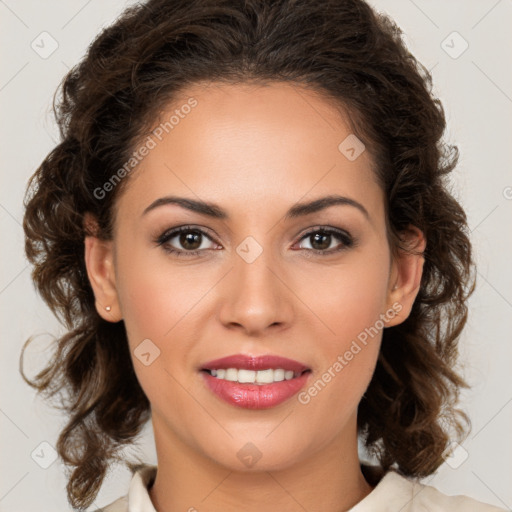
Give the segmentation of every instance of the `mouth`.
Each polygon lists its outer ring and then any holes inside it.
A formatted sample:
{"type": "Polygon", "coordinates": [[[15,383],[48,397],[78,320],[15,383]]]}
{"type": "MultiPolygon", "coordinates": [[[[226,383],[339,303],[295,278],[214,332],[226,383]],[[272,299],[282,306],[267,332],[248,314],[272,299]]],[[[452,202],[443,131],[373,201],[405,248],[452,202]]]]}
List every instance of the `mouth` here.
{"type": "Polygon", "coordinates": [[[278,356],[267,355],[258,357],[242,355],[240,354],[208,362],[200,369],[207,387],[218,397],[232,405],[248,409],[264,409],[273,407],[287,400],[300,391],[305,384],[311,372],[310,368],[300,362],[278,356]]]}

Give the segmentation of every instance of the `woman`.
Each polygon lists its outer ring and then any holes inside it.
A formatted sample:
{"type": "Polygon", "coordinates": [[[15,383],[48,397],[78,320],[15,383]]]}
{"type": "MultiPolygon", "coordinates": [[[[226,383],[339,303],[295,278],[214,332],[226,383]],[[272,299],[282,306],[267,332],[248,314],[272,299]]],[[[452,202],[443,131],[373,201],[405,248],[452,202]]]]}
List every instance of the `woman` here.
{"type": "Polygon", "coordinates": [[[442,143],[445,120],[440,103],[430,93],[430,76],[406,50],[392,21],[373,12],[363,0],[312,1],[186,1],[152,0],[129,9],[94,41],[83,61],[66,77],[57,111],[63,140],[43,162],[30,183],[24,223],[28,259],[34,264],[34,282],[53,311],[64,319],[70,331],[59,340],[54,361],[30,383],[49,397],[62,394],[70,417],[56,445],[61,459],[74,469],[69,478],[68,499],[75,508],[91,505],[111,464],[151,418],[159,466],[128,463],[134,473],[128,493],[103,511],[236,510],[356,510],[499,510],[468,497],[449,497],[414,480],[434,473],[466,431],[468,420],[455,406],[464,381],[454,370],[459,335],[466,321],[466,301],[473,289],[471,250],[464,211],[446,189],[445,178],[456,164],[456,150],[442,143]],[[360,464],[358,453],[359,438],[377,464],[360,464]]]}

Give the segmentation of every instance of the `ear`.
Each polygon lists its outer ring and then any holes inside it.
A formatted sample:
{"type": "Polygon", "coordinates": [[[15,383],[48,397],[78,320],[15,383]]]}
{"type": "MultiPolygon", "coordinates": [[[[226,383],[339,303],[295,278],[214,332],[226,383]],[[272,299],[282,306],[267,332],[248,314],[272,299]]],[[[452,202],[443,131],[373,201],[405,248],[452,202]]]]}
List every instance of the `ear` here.
{"type": "Polygon", "coordinates": [[[395,316],[387,322],[387,327],[399,324],[406,320],[410,313],[420,287],[423,269],[424,259],[423,255],[426,245],[426,240],[422,231],[414,226],[408,226],[408,228],[400,233],[400,237],[402,248],[398,248],[398,254],[393,258],[390,275],[388,294],[388,305],[394,305],[395,316]]]}
{"type": "Polygon", "coordinates": [[[86,235],[84,239],[85,251],[85,263],[89,280],[95,296],[95,305],[99,315],[105,320],[112,322],[119,322],[122,318],[118,300],[115,279],[113,246],[113,242],[109,240],[102,240],[97,235],[99,231],[98,225],[96,220],[91,214],[86,213],[84,219],[84,227],[86,235]]]}

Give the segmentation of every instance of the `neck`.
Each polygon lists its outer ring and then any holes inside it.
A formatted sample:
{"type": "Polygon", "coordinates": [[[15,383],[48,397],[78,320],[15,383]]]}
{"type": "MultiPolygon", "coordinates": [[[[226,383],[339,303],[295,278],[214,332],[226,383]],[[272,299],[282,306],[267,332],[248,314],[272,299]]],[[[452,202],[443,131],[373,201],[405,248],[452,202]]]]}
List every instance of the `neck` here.
{"type": "Polygon", "coordinates": [[[222,466],[183,443],[163,429],[157,428],[163,425],[153,420],[158,458],[158,469],[155,481],[149,492],[153,505],[158,512],[190,511],[199,510],[203,512],[260,512],[264,510],[270,512],[303,512],[307,510],[321,510],[325,512],[338,512],[347,511],[371,492],[372,488],[362,474],[357,451],[357,436],[355,423],[349,432],[344,432],[321,450],[313,455],[281,470],[260,470],[240,471],[222,466]]]}

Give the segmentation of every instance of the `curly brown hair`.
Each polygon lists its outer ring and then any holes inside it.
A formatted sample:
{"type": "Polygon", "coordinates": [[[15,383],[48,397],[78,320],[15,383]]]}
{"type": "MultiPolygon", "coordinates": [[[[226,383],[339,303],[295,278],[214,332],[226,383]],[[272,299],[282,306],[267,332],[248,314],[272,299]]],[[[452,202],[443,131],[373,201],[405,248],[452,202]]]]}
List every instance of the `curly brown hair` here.
{"type": "Polygon", "coordinates": [[[448,189],[447,174],[456,166],[458,150],[442,141],[446,122],[442,106],[432,93],[430,73],[406,50],[399,28],[388,18],[373,11],[363,0],[151,0],[128,9],[91,44],[85,57],[64,79],[53,107],[62,138],[28,182],[24,226],[27,256],[34,267],[32,276],[38,291],[69,332],[56,341],[54,358],[32,381],[23,374],[23,348],[19,366],[24,379],[48,399],[59,396],[69,419],[58,439],[57,450],[65,464],[73,467],[67,487],[68,500],[75,507],[88,507],[97,494],[111,462],[122,461],[119,450],[135,440],[150,417],[150,404],[139,384],[133,368],[123,321],[110,324],[98,315],[84,260],[84,213],[91,212],[98,221],[100,238],[112,239],[114,204],[129,180],[128,176],[108,194],[96,193],[129,158],[157,115],[188,86],[203,81],[234,83],[278,81],[299,84],[326,95],[349,112],[355,132],[371,152],[379,181],[385,193],[390,246],[395,252],[400,246],[400,232],[411,224],[424,232],[427,242],[421,286],[409,317],[400,325],[385,329],[375,374],[358,407],[358,427],[369,453],[377,457],[385,471],[393,464],[403,475],[421,477],[437,470],[451,435],[462,437],[470,420],[456,408],[460,388],[468,386],[454,369],[457,357],[457,342],[467,316],[467,299],[474,289],[473,263],[465,213],[448,189]]]}

